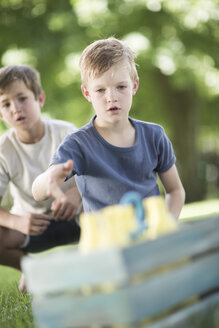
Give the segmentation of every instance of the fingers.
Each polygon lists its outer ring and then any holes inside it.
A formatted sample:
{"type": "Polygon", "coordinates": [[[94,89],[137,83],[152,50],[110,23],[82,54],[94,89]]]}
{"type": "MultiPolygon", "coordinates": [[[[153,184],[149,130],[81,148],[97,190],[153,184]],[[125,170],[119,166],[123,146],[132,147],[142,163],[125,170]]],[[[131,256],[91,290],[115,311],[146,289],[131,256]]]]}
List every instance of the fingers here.
{"type": "Polygon", "coordinates": [[[54,218],[57,220],[72,220],[76,213],[76,210],[74,206],[70,203],[60,203],[58,204],[52,204],[52,209],[54,218]]]}
{"type": "Polygon", "coordinates": [[[54,218],[57,219],[62,216],[63,216],[64,213],[66,209],[66,206],[67,200],[65,195],[62,191],[62,193],[61,197],[55,199],[52,204],[51,207],[51,209],[53,213],[54,218]]]}
{"type": "Polygon", "coordinates": [[[45,221],[50,222],[51,218],[49,215],[43,214],[37,214],[35,215],[37,220],[41,220],[45,221]]]}
{"type": "Polygon", "coordinates": [[[61,199],[55,199],[52,204],[51,207],[51,209],[53,213],[53,217],[57,220],[66,220],[68,221],[73,219],[76,213],[77,209],[74,204],[70,201],[66,195],[64,194],[61,199]]]}
{"type": "Polygon", "coordinates": [[[76,215],[76,211],[75,207],[73,207],[72,205],[67,208],[66,209],[63,215],[63,219],[68,220],[66,221],[71,221],[75,216],[76,215]]]}
{"type": "Polygon", "coordinates": [[[48,227],[50,224],[50,217],[47,215],[35,214],[31,214],[29,217],[29,225],[28,232],[27,234],[35,236],[38,235],[42,234],[48,227]]]}
{"type": "Polygon", "coordinates": [[[35,227],[33,226],[30,231],[29,234],[29,235],[34,236],[36,236],[40,235],[44,233],[44,230],[45,232],[47,228],[43,227],[35,227]]]}

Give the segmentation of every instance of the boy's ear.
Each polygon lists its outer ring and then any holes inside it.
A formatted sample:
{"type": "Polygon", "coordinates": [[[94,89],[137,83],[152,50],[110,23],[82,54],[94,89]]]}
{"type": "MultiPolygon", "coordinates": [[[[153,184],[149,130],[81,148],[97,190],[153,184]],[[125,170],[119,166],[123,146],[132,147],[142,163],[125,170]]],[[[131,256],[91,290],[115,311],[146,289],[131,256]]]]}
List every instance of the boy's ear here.
{"type": "Polygon", "coordinates": [[[134,96],[136,93],[138,89],[139,85],[139,79],[136,79],[133,85],[132,95],[134,96]]]}
{"type": "Polygon", "coordinates": [[[86,99],[90,102],[91,102],[91,98],[90,97],[89,92],[86,87],[82,84],[81,87],[82,93],[86,99]]]}
{"type": "Polygon", "coordinates": [[[45,102],[45,93],[43,92],[42,91],[38,98],[38,103],[39,101],[40,108],[42,108],[45,102]]]}

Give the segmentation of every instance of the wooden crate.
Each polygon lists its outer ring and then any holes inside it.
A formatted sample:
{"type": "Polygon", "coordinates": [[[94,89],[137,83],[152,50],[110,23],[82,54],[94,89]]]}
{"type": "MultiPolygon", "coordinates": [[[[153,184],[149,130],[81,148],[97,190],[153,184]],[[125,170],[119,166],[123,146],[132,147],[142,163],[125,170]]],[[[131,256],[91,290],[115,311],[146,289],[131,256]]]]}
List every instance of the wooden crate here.
{"type": "Polygon", "coordinates": [[[111,248],[107,250],[93,252],[87,255],[82,255],[74,248],[70,248],[53,252],[39,257],[25,257],[22,262],[22,267],[27,279],[27,287],[33,295],[32,308],[37,325],[41,328],[97,327],[168,328],[175,327],[192,328],[196,327],[211,328],[219,328],[219,215],[213,217],[189,223],[181,223],[178,231],[163,236],[153,240],[122,248],[111,248]]]}

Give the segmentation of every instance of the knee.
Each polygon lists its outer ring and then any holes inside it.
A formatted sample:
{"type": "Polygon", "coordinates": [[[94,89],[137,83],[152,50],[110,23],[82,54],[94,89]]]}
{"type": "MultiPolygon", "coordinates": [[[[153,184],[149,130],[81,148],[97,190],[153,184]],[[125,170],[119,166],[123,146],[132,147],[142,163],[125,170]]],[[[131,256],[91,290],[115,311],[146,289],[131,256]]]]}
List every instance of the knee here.
{"type": "Polygon", "coordinates": [[[6,244],[7,237],[6,234],[6,228],[0,226],[0,264],[2,264],[2,259],[6,258],[5,257],[5,253],[7,249],[6,244]]]}
{"type": "Polygon", "coordinates": [[[3,236],[3,229],[0,225],[0,246],[2,244],[3,236]]]}
{"type": "Polygon", "coordinates": [[[0,226],[0,254],[3,252],[6,247],[7,236],[6,235],[6,230],[5,228],[0,226]]]}
{"type": "Polygon", "coordinates": [[[3,229],[4,228],[0,227],[0,254],[1,256],[4,247],[3,242],[3,229]]]}

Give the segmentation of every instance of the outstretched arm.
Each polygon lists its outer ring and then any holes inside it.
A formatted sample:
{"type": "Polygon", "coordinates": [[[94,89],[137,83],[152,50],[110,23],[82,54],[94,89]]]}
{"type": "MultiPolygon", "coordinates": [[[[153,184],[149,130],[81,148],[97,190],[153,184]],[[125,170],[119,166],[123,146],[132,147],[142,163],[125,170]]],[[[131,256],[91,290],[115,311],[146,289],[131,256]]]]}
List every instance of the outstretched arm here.
{"type": "Polygon", "coordinates": [[[64,181],[67,176],[72,172],[73,166],[73,160],[68,160],[67,162],[60,164],[53,165],[47,169],[44,173],[40,174],[34,181],[32,186],[32,190],[33,196],[36,201],[41,201],[46,199],[52,196],[57,199],[63,199],[61,198],[66,196],[65,195],[63,191],[62,191],[60,187],[64,181]]]}
{"type": "Polygon", "coordinates": [[[168,171],[159,174],[160,179],[164,187],[166,195],[165,196],[167,205],[170,212],[174,218],[178,219],[180,213],[185,201],[185,192],[180,179],[175,165],[173,165],[168,171]]]}

